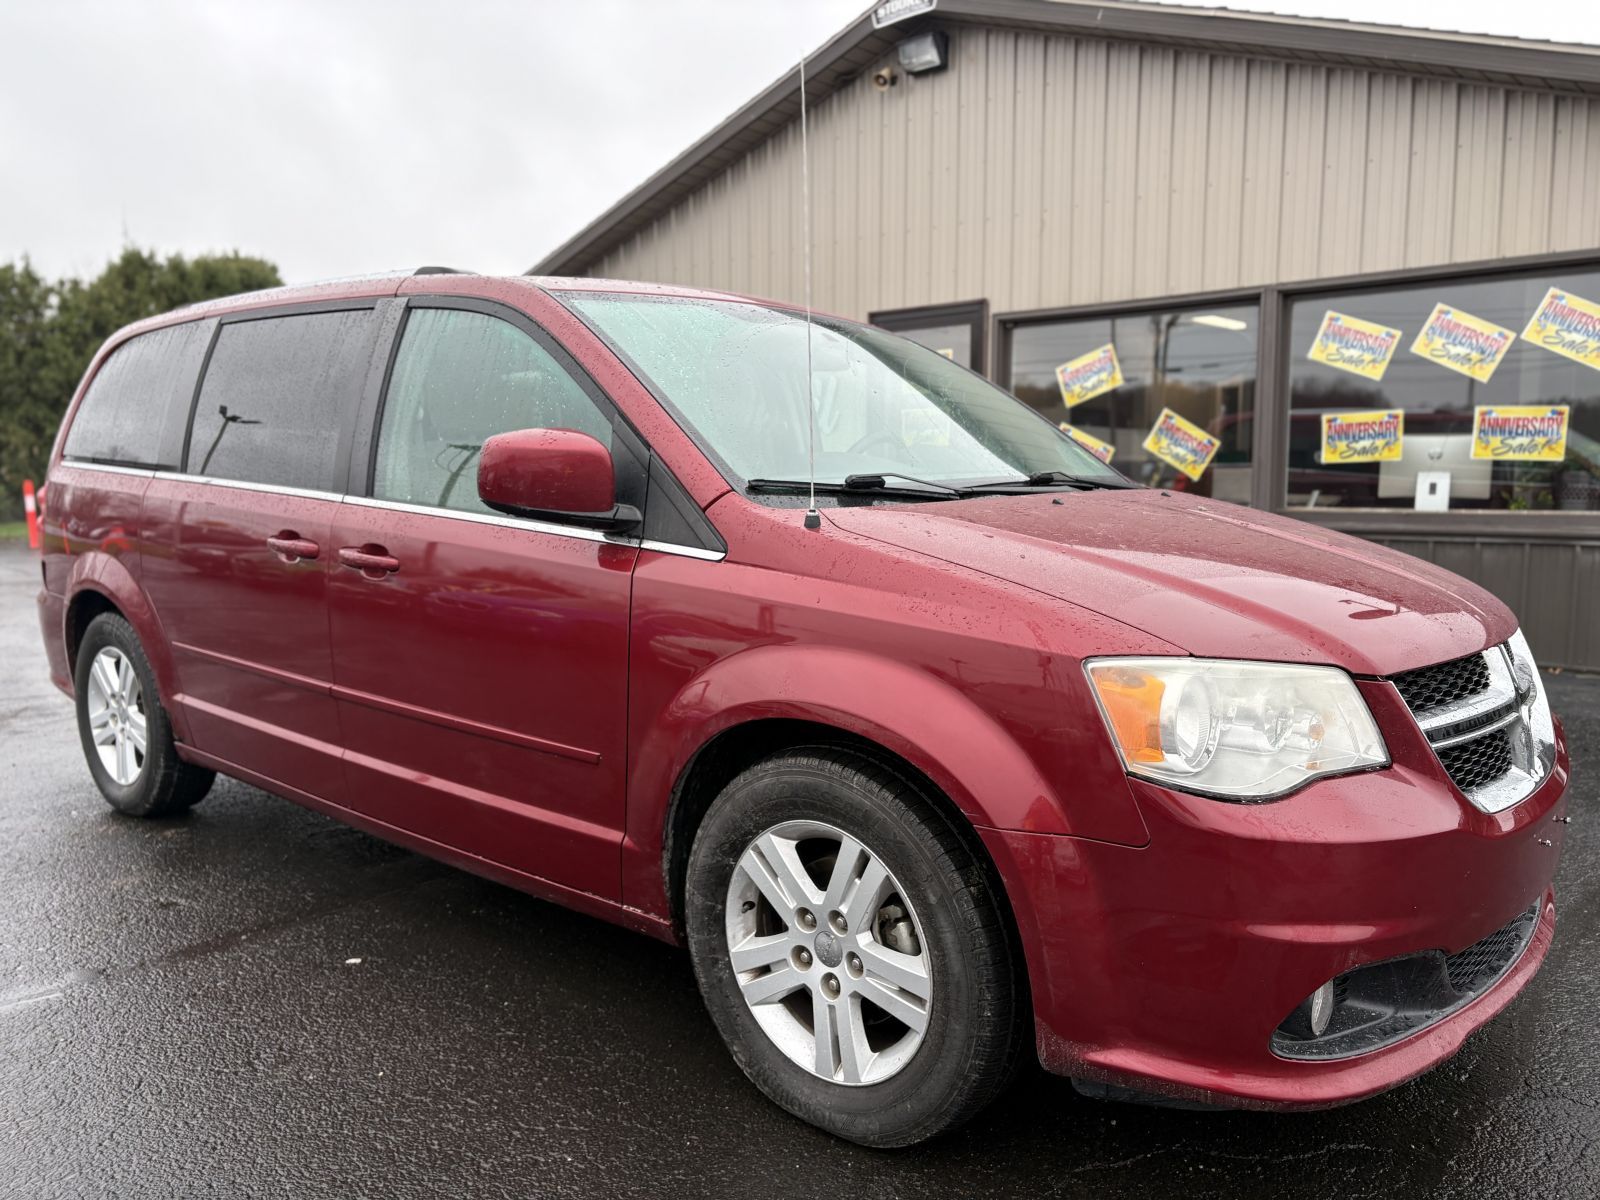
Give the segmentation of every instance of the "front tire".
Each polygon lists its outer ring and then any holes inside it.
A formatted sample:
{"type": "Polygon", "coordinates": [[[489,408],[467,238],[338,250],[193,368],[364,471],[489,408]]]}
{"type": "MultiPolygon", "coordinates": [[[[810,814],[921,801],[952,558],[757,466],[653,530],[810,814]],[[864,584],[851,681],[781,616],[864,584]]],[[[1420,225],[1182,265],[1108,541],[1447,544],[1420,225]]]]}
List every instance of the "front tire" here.
{"type": "Polygon", "coordinates": [[[1003,1089],[1014,1070],[1022,1040],[1022,986],[991,873],[912,782],[887,766],[830,747],[796,750],[749,768],[714,801],[695,837],[688,866],[685,914],[690,951],[702,996],[735,1060],[756,1086],[784,1109],[839,1136],[875,1148],[905,1146],[935,1136],[971,1118],[1003,1089]]]}
{"type": "Polygon", "coordinates": [[[174,815],[187,810],[206,796],[215,778],[214,772],[185,762],[178,757],[168,716],[160,701],[153,670],[131,625],[119,614],[105,612],[90,622],[77,651],[75,678],[76,713],[82,745],[91,773],[103,796],[113,808],[126,815],[151,818],[174,815]]]}

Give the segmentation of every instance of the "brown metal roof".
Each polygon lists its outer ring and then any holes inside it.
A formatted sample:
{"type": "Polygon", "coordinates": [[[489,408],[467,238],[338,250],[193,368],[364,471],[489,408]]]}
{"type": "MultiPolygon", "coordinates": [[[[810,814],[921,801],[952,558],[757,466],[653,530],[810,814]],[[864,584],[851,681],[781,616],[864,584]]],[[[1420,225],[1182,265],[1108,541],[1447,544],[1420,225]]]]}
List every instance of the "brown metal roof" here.
{"type": "MultiPolygon", "coordinates": [[[[1600,47],[1212,9],[1180,8],[1143,3],[1083,0],[939,0],[934,13],[875,31],[868,10],[806,59],[807,100],[813,105],[868,68],[882,61],[898,41],[928,24],[978,23],[1001,27],[1177,46],[1220,53],[1383,69],[1520,88],[1600,94],[1600,47]]],[[[798,72],[791,70],[529,269],[529,275],[580,274],[798,116],[798,72]]]]}

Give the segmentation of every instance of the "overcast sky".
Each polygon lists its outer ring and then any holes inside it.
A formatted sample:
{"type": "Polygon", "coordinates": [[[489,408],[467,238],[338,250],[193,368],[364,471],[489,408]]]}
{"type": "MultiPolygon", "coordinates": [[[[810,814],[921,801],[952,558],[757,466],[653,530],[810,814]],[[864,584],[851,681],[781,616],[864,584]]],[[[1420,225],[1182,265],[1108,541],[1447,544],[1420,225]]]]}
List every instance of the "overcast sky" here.
{"type": "MultiPolygon", "coordinates": [[[[274,260],[290,282],[434,263],[498,272],[523,271],[864,10],[863,0],[37,0],[0,0],[0,262],[27,256],[45,275],[93,274],[125,244],[188,253],[234,248],[274,260]]],[[[1464,30],[1600,44],[1600,4],[1593,0],[1456,0],[1260,0],[1230,7],[1426,25],[1447,21],[1464,30]]]]}

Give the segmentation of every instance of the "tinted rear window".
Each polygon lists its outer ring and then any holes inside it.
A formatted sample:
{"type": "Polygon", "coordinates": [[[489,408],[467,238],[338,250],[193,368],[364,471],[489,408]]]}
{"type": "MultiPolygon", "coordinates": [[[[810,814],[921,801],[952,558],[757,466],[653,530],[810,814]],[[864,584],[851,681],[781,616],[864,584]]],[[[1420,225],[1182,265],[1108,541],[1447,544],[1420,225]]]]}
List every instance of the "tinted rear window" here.
{"type": "Polygon", "coordinates": [[[182,437],[212,322],[191,322],[167,327],[138,336],[114,350],[95,375],[68,432],[64,453],[70,457],[112,464],[147,467],[175,468],[181,448],[182,437]]]}
{"type": "Polygon", "coordinates": [[[373,342],[376,316],[368,309],[235,321],[222,327],[205,376],[189,442],[187,472],[196,475],[326,491],[337,490],[339,431],[348,408],[358,402],[373,342]]]}

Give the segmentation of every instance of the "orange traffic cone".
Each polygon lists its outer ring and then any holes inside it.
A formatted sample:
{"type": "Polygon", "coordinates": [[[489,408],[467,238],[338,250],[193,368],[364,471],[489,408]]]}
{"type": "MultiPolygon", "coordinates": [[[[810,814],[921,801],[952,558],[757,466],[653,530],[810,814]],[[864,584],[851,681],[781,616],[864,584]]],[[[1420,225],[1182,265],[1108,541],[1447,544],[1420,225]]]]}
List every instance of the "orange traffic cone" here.
{"type": "Polygon", "coordinates": [[[23,496],[30,548],[38,549],[40,545],[40,532],[37,513],[34,482],[30,479],[26,479],[23,484],[23,496]]]}

